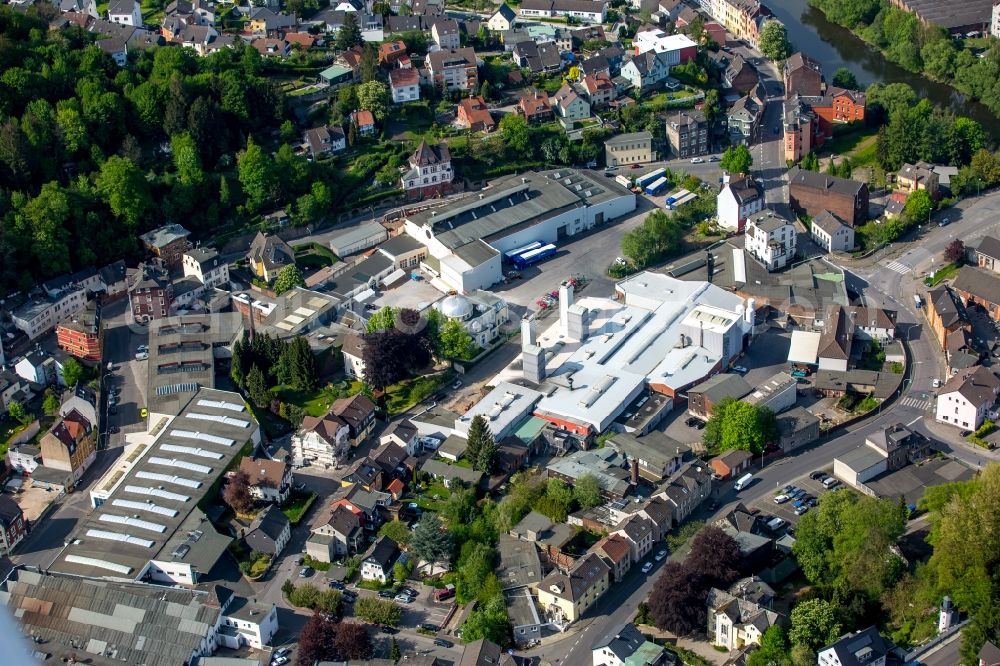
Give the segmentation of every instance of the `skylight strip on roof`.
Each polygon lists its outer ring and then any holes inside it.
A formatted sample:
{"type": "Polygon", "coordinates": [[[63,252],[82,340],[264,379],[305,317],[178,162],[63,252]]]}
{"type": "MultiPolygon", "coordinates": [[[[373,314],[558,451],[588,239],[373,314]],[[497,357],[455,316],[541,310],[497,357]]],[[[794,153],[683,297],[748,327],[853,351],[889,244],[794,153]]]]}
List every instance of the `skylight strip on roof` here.
{"type": "Polygon", "coordinates": [[[177,459],[171,459],[154,456],[149,459],[150,464],[172,467],[177,467],[204,474],[210,474],[212,470],[211,467],[177,459]]]}
{"type": "Polygon", "coordinates": [[[218,436],[193,431],[179,430],[173,430],[169,435],[176,437],[201,440],[217,444],[228,446],[232,446],[235,442],[235,440],[218,436]]]}
{"type": "Polygon", "coordinates": [[[245,411],[245,407],[241,404],[204,399],[199,399],[197,405],[201,406],[218,408],[237,412],[241,412],[245,411]]]}
{"type": "Polygon", "coordinates": [[[220,422],[227,425],[235,426],[244,428],[250,425],[249,421],[223,416],[203,414],[199,413],[190,413],[185,416],[190,419],[216,422],[220,422]]]}
{"type": "Polygon", "coordinates": [[[165,443],[159,448],[163,451],[185,453],[199,457],[210,458],[217,460],[223,459],[224,454],[218,452],[207,450],[201,448],[165,443]]]}
{"type": "Polygon", "coordinates": [[[192,499],[188,496],[158,488],[131,485],[127,485],[124,490],[135,494],[155,496],[160,498],[184,502],[192,499]]]}
{"type": "Polygon", "coordinates": [[[126,575],[130,574],[133,569],[131,567],[95,558],[71,554],[66,556],[66,562],[99,568],[126,575]]]}
{"type": "Polygon", "coordinates": [[[86,534],[89,537],[105,540],[121,542],[150,548],[154,545],[154,541],[126,534],[115,532],[93,529],[89,529],[86,534]]]}
{"type": "Polygon", "coordinates": [[[120,499],[115,499],[111,501],[112,506],[149,512],[170,517],[174,517],[178,515],[178,511],[170,508],[157,505],[151,502],[141,502],[132,500],[120,499]]]}
{"type": "Polygon", "coordinates": [[[137,477],[150,480],[160,481],[193,488],[198,488],[202,485],[201,482],[177,476],[145,471],[141,471],[137,473],[137,477]]]}
{"type": "Polygon", "coordinates": [[[99,518],[100,521],[124,525],[156,532],[161,534],[166,531],[166,526],[156,523],[126,516],[121,516],[113,514],[102,514],[99,518]]]}

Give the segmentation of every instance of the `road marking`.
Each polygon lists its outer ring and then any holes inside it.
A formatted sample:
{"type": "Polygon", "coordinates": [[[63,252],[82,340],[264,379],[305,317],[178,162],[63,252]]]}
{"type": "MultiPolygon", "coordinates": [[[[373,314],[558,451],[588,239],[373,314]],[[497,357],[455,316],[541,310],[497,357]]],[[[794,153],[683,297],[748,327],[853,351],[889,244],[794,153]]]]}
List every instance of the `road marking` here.
{"type": "Polygon", "coordinates": [[[901,404],[905,406],[916,408],[923,410],[927,410],[930,406],[930,401],[911,397],[906,397],[901,400],[901,404]]]}
{"type": "Polygon", "coordinates": [[[886,265],[887,268],[902,275],[904,275],[912,271],[912,268],[908,266],[897,261],[893,261],[886,265]]]}
{"type": "Polygon", "coordinates": [[[911,426],[915,423],[923,418],[923,416],[920,416],[914,419],[910,422],[905,425],[910,426],[911,426]]]}

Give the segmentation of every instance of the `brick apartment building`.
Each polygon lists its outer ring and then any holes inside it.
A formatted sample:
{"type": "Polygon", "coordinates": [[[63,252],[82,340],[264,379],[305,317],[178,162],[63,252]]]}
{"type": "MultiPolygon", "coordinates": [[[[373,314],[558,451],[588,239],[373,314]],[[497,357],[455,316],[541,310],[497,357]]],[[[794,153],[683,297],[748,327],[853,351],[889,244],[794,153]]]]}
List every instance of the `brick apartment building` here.
{"type": "Polygon", "coordinates": [[[28,524],[19,505],[9,495],[1,495],[0,500],[0,554],[9,555],[13,549],[28,533],[28,524]]]}
{"type": "Polygon", "coordinates": [[[142,323],[169,316],[174,299],[173,286],[165,269],[153,264],[146,264],[140,266],[129,289],[130,308],[135,321],[142,323]]]}
{"type": "Polygon", "coordinates": [[[789,195],[791,208],[799,213],[804,213],[814,217],[826,210],[852,226],[860,225],[868,219],[869,201],[869,191],[865,183],[796,168],[789,172],[789,195]]]}
{"type": "Polygon", "coordinates": [[[56,328],[57,343],[60,348],[77,358],[90,361],[101,361],[100,324],[100,305],[96,300],[92,300],[68,318],[60,322],[56,328]]]}
{"type": "Polygon", "coordinates": [[[191,246],[189,239],[190,233],[185,228],[178,224],[170,224],[158,228],[141,235],[140,239],[144,247],[149,254],[162,260],[163,264],[168,267],[180,266],[182,260],[182,256],[191,246]]]}

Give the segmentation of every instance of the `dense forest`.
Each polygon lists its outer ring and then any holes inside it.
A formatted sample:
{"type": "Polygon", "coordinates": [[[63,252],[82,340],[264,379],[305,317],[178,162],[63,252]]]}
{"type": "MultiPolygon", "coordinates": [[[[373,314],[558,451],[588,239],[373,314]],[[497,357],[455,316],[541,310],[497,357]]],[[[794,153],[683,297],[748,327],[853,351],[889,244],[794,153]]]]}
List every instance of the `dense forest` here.
{"type": "Polygon", "coordinates": [[[51,32],[44,17],[0,8],[0,294],[29,286],[35,281],[91,265],[100,265],[137,252],[137,235],[166,222],[180,222],[197,234],[215,230],[230,221],[293,202],[312,213],[336,200],[339,180],[329,171],[295,154],[289,144],[297,141],[300,133],[287,118],[285,99],[275,82],[261,74],[266,65],[254,48],[240,47],[201,59],[189,49],[163,47],[131,55],[128,67],[120,68],[93,43],[93,36],[77,28],[51,32]]]}

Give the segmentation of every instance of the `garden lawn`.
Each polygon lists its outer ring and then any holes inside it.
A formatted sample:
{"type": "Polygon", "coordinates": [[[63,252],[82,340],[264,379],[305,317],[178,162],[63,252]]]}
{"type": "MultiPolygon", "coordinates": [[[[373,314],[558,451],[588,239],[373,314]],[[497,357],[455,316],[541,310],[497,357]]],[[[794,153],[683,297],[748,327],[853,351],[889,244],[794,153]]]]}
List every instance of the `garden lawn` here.
{"type": "Polygon", "coordinates": [[[956,276],[959,270],[957,264],[947,264],[933,273],[933,274],[925,279],[924,282],[926,286],[932,287],[936,286],[945,280],[950,279],[956,276]]]}
{"type": "Polygon", "coordinates": [[[293,525],[298,524],[302,519],[307,511],[317,498],[317,493],[311,492],[307,495],[293,495],[289,501],[280,509],[293,525]]]}
{"type": "Polygon", "coordinates": [[[275,397],[283,402],[301,407],[308,416],[321,417],[326,413],[333,401],[323,388],[318,388],[313,391],[301,391],[285,385],[281,385],[271,389],[275,397]]]}
{"type": "Polygon", "coordinates": [[[386,409],[391,417],[405,411],[428,397],[452,379],[454,375],[454,371],[448,370],[443,372],[405,380],[387,388],[386,393],[386,409]]]}

